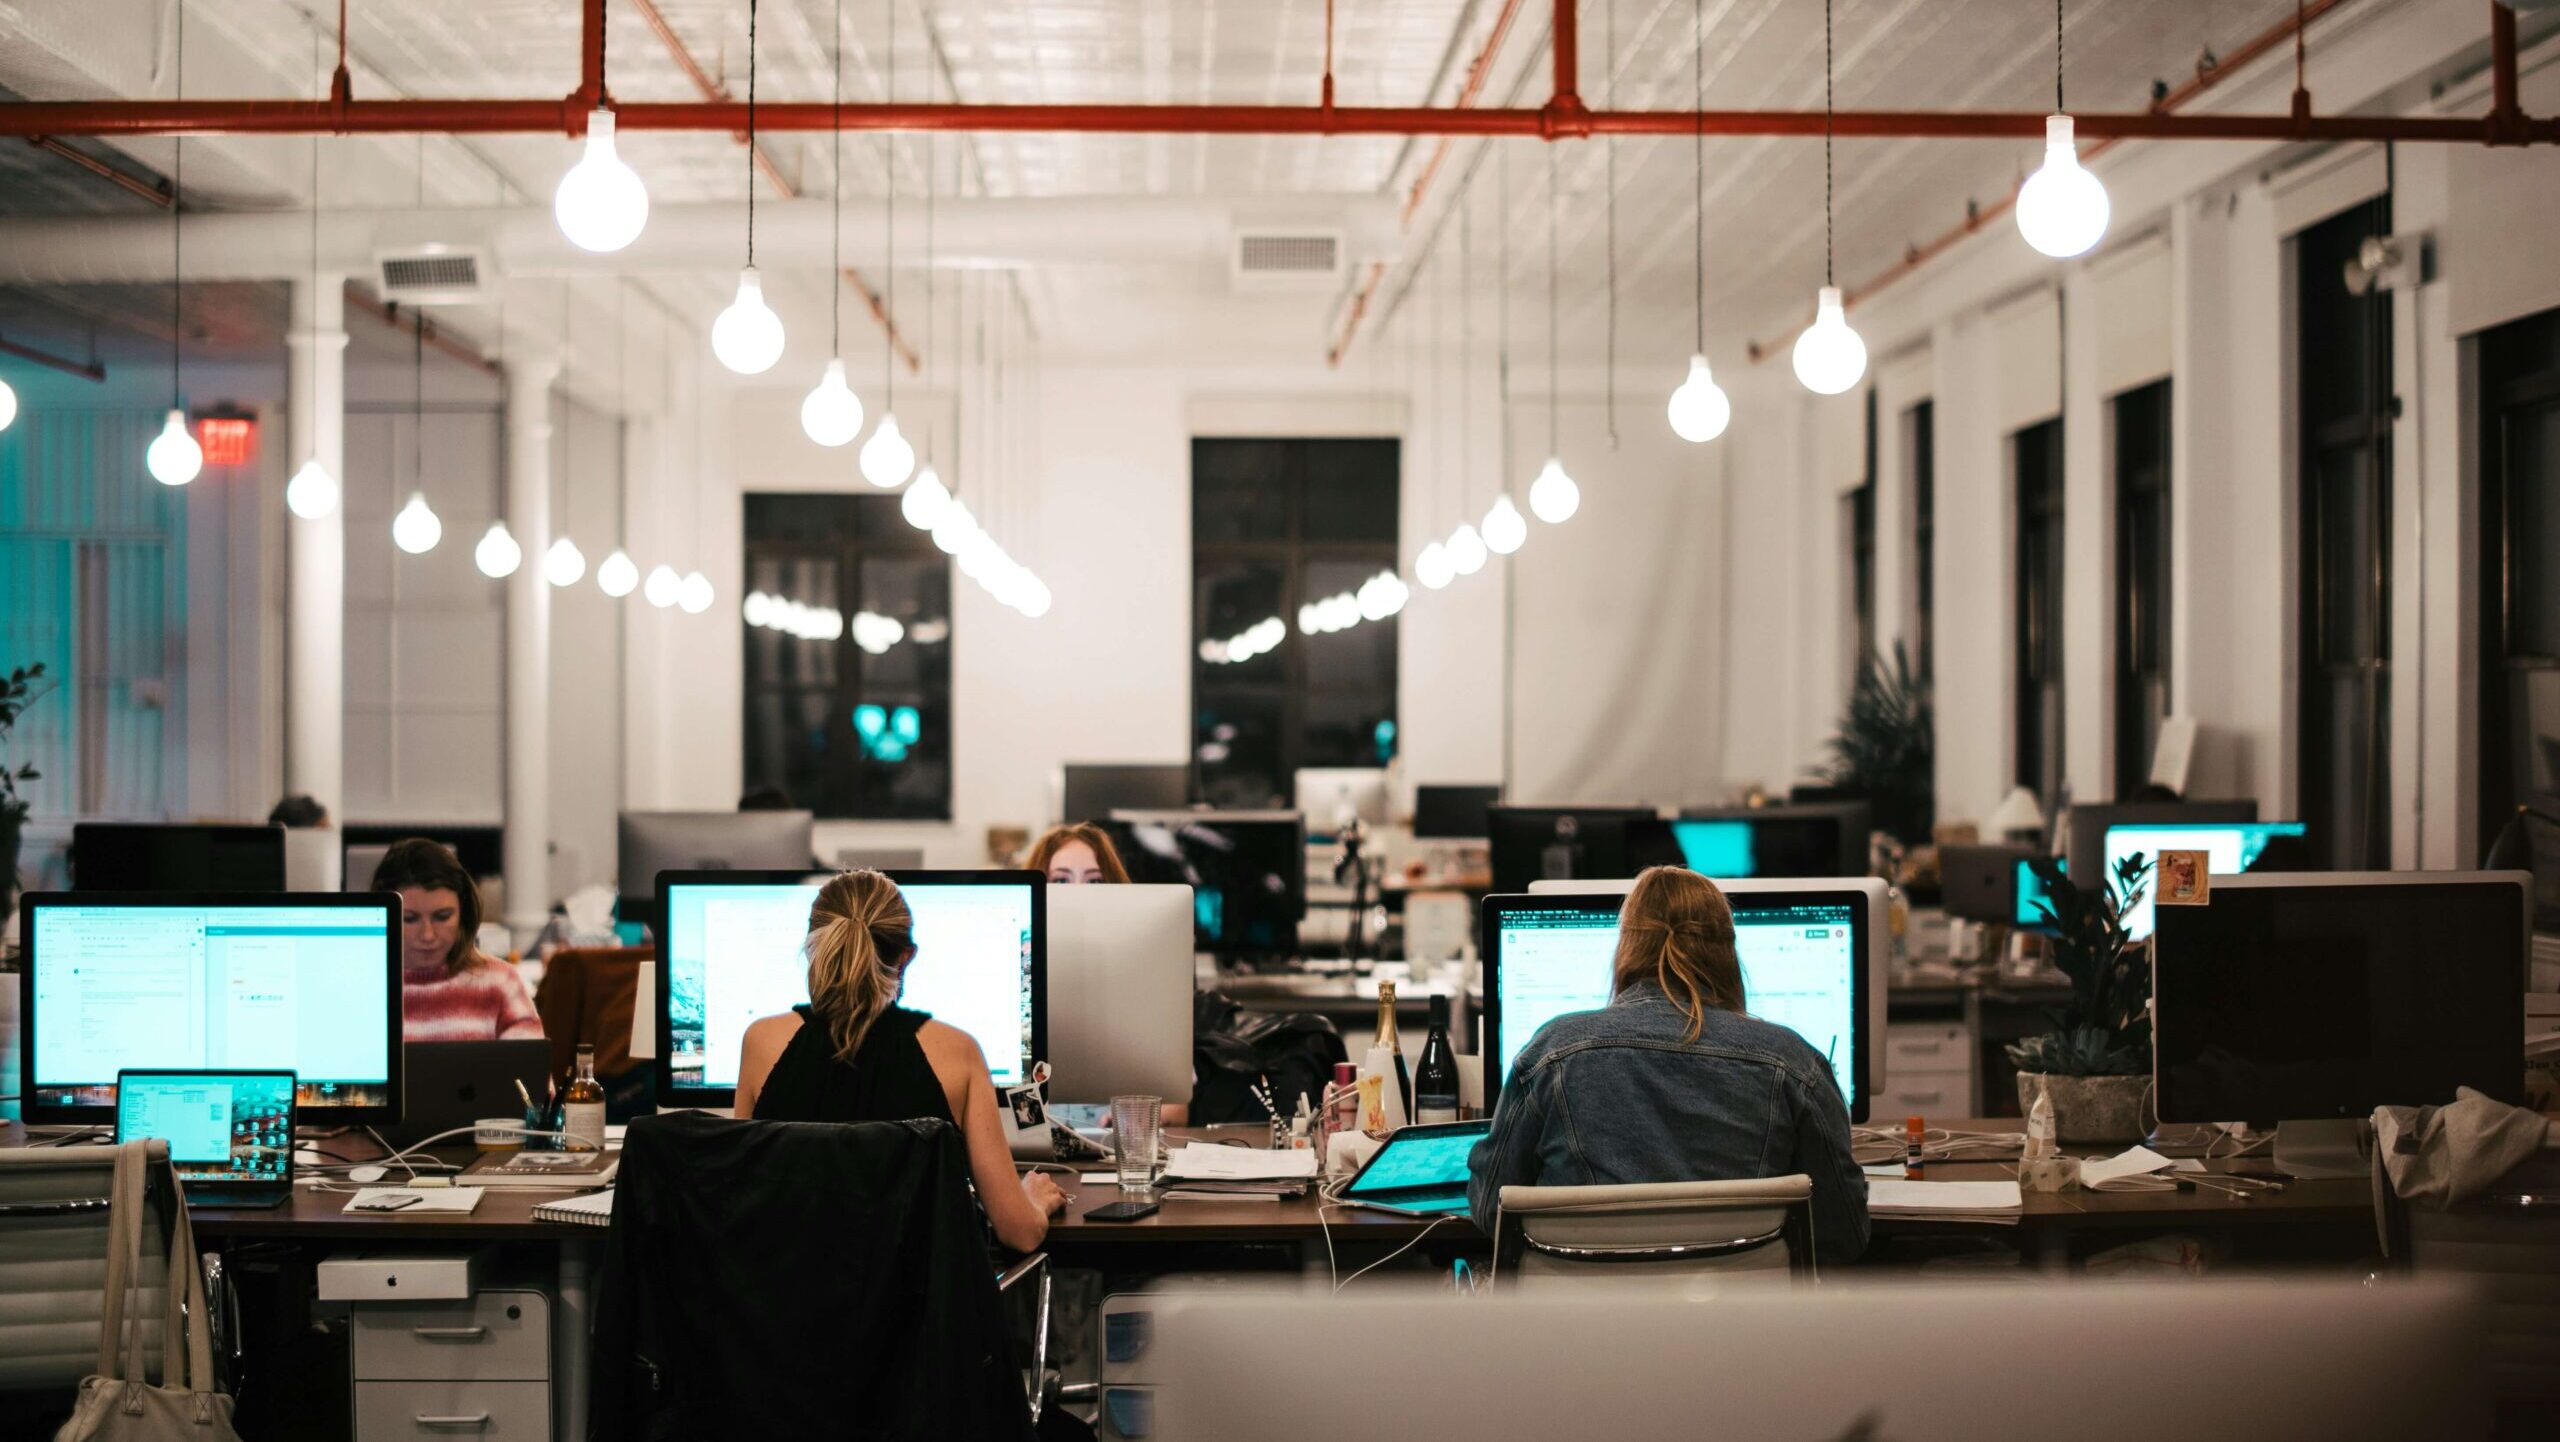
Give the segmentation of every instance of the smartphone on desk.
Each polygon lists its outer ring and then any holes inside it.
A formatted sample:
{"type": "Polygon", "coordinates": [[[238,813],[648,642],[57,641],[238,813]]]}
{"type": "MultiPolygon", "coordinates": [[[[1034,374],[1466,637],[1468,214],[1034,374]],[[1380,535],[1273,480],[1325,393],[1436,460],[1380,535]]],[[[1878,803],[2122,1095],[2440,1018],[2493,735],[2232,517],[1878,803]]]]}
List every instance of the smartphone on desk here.
{"type": "Polygon", "coordinates": [[[1084,1220],[1103,1223],[1133,1222],[1159,1211],[1160,1203],[1155,1201],[1116,1201],[1087,1211],[1082,1214],[1084,1220]]]}

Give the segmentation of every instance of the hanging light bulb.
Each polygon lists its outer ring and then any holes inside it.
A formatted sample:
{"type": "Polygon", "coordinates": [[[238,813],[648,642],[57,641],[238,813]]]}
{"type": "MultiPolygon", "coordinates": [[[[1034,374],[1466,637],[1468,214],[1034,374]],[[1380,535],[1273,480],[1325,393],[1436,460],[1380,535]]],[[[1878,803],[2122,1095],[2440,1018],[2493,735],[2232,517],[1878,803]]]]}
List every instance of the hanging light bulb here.
{"type": "Polygon", "coordinates": [[[640,575],[636,565],[623,549],[616,547],[597,568],[596,577],[599,588],[608,596],[618,599],[628,596],[639,585],[640,575]]]}
{"type": "Polygon", "coordinates": [[[679,605],[687,614],[701,614],[710,608],[714,600],[713,585],[701,571],[695,570],[683,577],[677,599],[679,605]]]}
{"type": "Polygon", "coordinates": [[[1020,609],[1022,614],[1028,618],[1037,619],[1047,614],[1053,603],[1051,592],[1036,574],[1030,574],[1025,589],[1025,593],[1020,609]]]}
{"type": "Polygon", "coordinates": [[[836,358],[829,361],[822,379],[805,397],[801,409],[801,423],[809,439],[824,447],[835,448],[849,443],[860,433],[864,417],[862,403],[848,385],[843,359],[836,358]]]}
{"type": "Polygon", "coordinates": [[[948,505],[931,532],[931,538],[935,546],[946,554],[956,555],[971,536],[978,532],[978,527],[965,501],[954,498],[948,505]]]}
{"type": "Polygon", "coordinates": [[[680,597],[682,586],[681,580],[671,567],[661,563],[651,569],[645,581],[643,595],[651,606],[662,609],[676,604],[680,597]]]}
{"type": "Polygon", "coordinates": [[[5,380],[0,380],[0,431],[5,431],[15,420],[19,407],[18,399],[13,388],[8,385],[5,380]]]}
{"type": "Polygon", "coordinates": [[[1543,522],[1559,524],[1571,518],[1578,509],[1580,497],[1579,487],[1564,469],[1559,457],[1550,455],[1530,488],[1531,511],[1543,522]]]}
{"type": "Polygon", "coordinates": [[[1840,290],[1827,284],[1818,291],[1817,318],[1799,337],[1792,351],[1793,368],[1800,381],[1816,394],[1838,395],[1852,388],[1864,373],[1867,356],[1863,341],[1847,323],[1840,290]]]}
{"type": "Polygon", "coordinates": [[[441,539],[442,524],[430,506],[422,490],[414,491],[407,502],[394,518],[392,532],[395,543],[402,551],[414,555],[423,554],[433,549],[441,539]]]}
{"type": "Polygon", "coordinates": [[[555,540],[547,551],[544,560],[544,577],[554,587],[565,588],[575,584],[585,575],[586,563],[585,556],[570,537],[563,535],[555,540]]]}
{"type": "Polygon", "coordinates": [[[203,462],[202,449],[187,429],[183,411],[174,407],[168,411],[162,432],[149,444],[146,453],[146,467],[153,478],[165,486],[185,486],[200,473],[203,462]]]}
{"type": "Polygon", "coordinates": [[[1473,523],[1462,523],[1452,534],[1446,545],[1446,554],[1456,575],[1466,576],[1478,573],[1488,560],[1488,547],[1473,523]]]}
{"type": "Polygon", "coordinates": [[[741,270],[736,296],[714,321],[711,338],[715,355],[730,371],[742,375],[757,375],[771,368],[779,359],[785,344],[783,323],[765,301],[756,269],[752,265],[741,270]]]}
{"type": "Polygon", "coordinates": [[[2020,187],[2015,208],[2019,232],[2036,251],[2053,258],[2068,258],[2087,252],[2103,237],[2110,218],[2110,200],[2101,181],[2080,164],[2074,140],[2074,122],[2068,114],[2049,115],[2044,164],[2020,187]]]}
{"type": "Polygon", "coordinates": [[[503,520],[494,521],[474,549],[475,566],[490,579],[503,579],[513,574],[521,565],[522,548],[509,531],[503,520]]]}
{"type": "Polygon", "coordinates": [[[1435,540],[1424,546],[1417,556],[1414,567],[1415,577],[1428,589],[1439,590],[1450,584],[1455,574],[1445,546],[1441,541],[1435,540]]]}
{"type": "Polygon", "coordinates": [[[1687,377],[1669,398],[1667,413],[1672,428],[1681,439],[1694,443],[1704,443],[1715,439],[1725,431],[1730,421],[1731,409],[1729,397],[1713,379],[1708,361],[1702,354],[1693,354],[1687,377]]]}
{"type": "Polygon", "coordinates": [[[1525,541],[1527,533],[1527,523],[1507,493],[1500,494],[1485,516],[1481,529],[1482,542],[1494,553],[1508,555],[1518,551],[1525,541]]]}
{"type": "Polygon", "coordinates": [[[931,465],[927,464],[919,472],[901,497],[901,512],[910,525],[920,530],[931,531],[952,503],[952,497],[931,465]]]}
{"type": "Polygon", "coordinates": [[[861,472],[867,481],[882,489],[894,488],[907,480],[915,466],[915,450],[900,431],[894,414],[886,414],[861,451],[859,461],[861,472]]]}
{"type": "Polygon", "coordinates": [[[286,504],[293,514],[305,520],[320,520],[332,514],[339,504],[341,492],[336,480],[317,457],[306,460],[289,481],[285,493],[286,504]]]}
{"type": "Polygon", "coordinates": [[[649,203],[646,188],[637,173],[617,155],[614,112],[601,107],[591,110],[584,154],[563,177],[555,192],[555,217],[564,235],[584,250],[601,254],[622,250],[635,240],[647,222],[649,203]]]}

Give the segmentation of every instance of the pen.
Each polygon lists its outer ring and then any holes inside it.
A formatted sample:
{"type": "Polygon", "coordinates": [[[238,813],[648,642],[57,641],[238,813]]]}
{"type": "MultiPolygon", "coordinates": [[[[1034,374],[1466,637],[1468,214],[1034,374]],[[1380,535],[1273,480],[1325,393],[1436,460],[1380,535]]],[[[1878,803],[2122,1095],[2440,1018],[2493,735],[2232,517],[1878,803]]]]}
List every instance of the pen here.
{"type": "Polygon", "coordinates": [[[528,1112],[532,1110],[534,1104],[531,1099],[529,1090],[521,1078],[515,1078],[514,1082],[524,1106],[528,1112]]]}

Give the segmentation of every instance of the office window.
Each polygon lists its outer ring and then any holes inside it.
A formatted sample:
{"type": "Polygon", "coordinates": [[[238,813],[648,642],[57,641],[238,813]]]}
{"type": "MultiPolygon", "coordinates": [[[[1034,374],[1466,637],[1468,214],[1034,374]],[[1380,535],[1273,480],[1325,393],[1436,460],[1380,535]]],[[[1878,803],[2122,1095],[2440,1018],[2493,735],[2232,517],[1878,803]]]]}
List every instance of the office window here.
{"type": "Polygon", "coordinates": [[[1849,551],[1850,611],[1853,630],[1850,654],[1852,685],[1875,651],[1876,639],[1876,396],[1871,388],[1865,393],[1863,472],[1861,482],[1844,500],[1849,551]]]}
{"type": "Polygon", "coordinates": [[[1382,766],[1396,754],[1397,625],[1392,618],[1310,636],[1300,626],[1300,606],[1358,590],[1365,580],[1398,567],[1400,443],[1391,439],[1280,439],[1196,438],[1193,443],[1194,566],[1192,695],[1194,756],[1202,797],[1217,806],[1256,807],[1288,803],[1299,767],[1382,766]],[[1225,643],[1271,621],[1279,623],[1277,643],[1237,660],[1225,643]]]}
{"type": "Polygon", "coordinates": [[[1934,681],[1934,402],[1924,401],[1904,412],[1905,473],[1910,479],[1913,522],[1912,608],[1910,630],[1914,640],[1913,651],[1919,679],[1925,684],[1934,681]]]}
{"type": "Polygon", "coordinates": [[[823,819],[949,819],[952,752],[950,564],[925,534],[905,524],[895,495],[748,495],[744,504],[745,568],[749,613],[744,648],[744,782],[749,788],[778,787],[823,819]],[[814,621],[783,610],[788,604],[819,613],[814,621]],[[826,618],[841,617],[841,635],[826,618]]]}
{"type": "Polygon", "coordinates": [[[2062,424],[2059,418],[2020,430],[2011,437],[2017,492],[2015,728],[2016,732],[2016,783],[2029,787],[2048,802],[2058,794],[2063,762],[2063,665],[2064,510],[2062,424]]]}
{"type": "Polygon", "coordinates": [[[2329,865],[2342,869],[2384,869],[2390,865],[2390,672],[2392,327],[2390,294],[2351,295],[2340,277],[2365,238],[2390,232],[2389,198],[2379,196],[2297,236],[2300,534],[2298,775],[2303,817],[2329,865]]]}
{"type": "Polygon", "coordinates": [[[2147,781],[2162,721],[2169,712],[2170,500],[2169,430],[2171,382],[2164,380],[2121,394],[2113,400],[2117,571],[2115,603],[2115,796],[2128,799],[2147,781]]]}
{"type": "Polygon", "coordinates": [[[2560,309],[2514,322],[2484,334],[2479,343],[2482,404],[2480,574],[2480,845],[2485,849],[2528,796],[2560,792],[2560,577],[2553,574],[2555,557],[2560,557],[2560,309]]]}

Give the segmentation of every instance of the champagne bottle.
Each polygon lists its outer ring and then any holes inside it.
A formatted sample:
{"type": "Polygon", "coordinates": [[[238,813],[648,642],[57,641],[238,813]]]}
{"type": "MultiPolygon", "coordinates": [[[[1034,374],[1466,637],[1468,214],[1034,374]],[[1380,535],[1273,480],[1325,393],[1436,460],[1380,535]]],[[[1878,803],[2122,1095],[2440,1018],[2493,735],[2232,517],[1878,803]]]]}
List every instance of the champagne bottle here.
{"type": "Polygon", "coordinates": [[[594,1048],[590,1043],[577,1046],[575,1075],[563,1097],[561,1130],[565,1147],[575,1150],[603,1150],[606,1130],[604,1091],[595,1074],[594,1048]]]}
{"type": "Polygon", "coordinates": [[[1448,995],[1435,993],[1429,997],[1429,1025],[1424,1046],[1414,1071],[1414,1121],[1419,1124],[1456,1122],[1459,1118],[1460,1081],[1448,1032],[1450,1001],[1448,995]]]}
{"type": "Polygon", "coordinates": [[[1379,985],[1379,1008],[1377,1029],[1371,1044],[1372,1049],[1385,1048],[1394,1083],[1396,1103],[1389,1111],[1401,1110],[1410,1121],[1414,1095],[1411,1072],[1401,1047],[1396,1018],[1396,994],[1393,982],[1381,981],[1379,985]]]}

